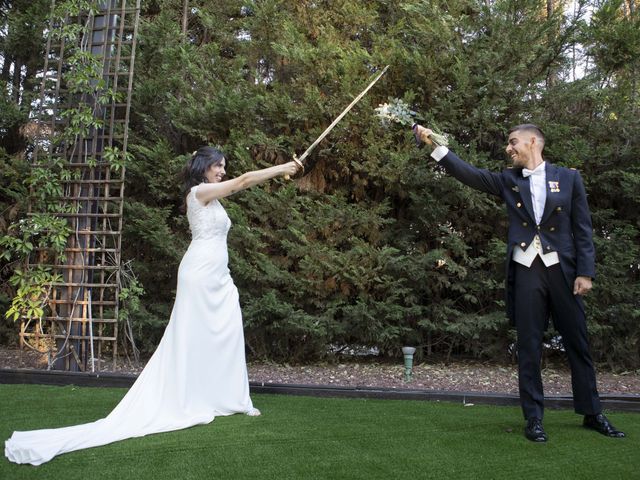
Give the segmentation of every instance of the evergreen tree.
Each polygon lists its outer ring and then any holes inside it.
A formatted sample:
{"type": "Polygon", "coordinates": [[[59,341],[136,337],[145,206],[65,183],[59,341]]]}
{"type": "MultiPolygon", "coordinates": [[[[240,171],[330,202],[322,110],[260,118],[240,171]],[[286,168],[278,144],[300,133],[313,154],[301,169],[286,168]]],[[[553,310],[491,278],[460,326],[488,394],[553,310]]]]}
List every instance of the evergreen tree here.
{"type": "MultiPolygon", "coordinates": [[[[190,239],[180,189],[180,173],[191,152],[203,144],[220,145],[227,156],[229,176],[289,160],[294,153],[301,154],[381,68],[390,64],[389,71],[311,154],[304,177],[289,182],[276,181],[223,200],[234,224],[230,236],[230,268],[240,291],[249,350],[256,357],[301,361],[319,359],[344,346],[374,347],[391,356],[407,343],[421,347],[419,354],[468,355],[502,360],[513,337],[505,319],[503,281],[506,223],[503,207],[497,200],[458,184],[415,146],[410,130],[382,125],[373,110],[390,98],[400,98],[418,113],[420,122],[448,132],[452,148],[474,165],[496,171],[506,167],[506,130],[517,123],[537,122],[548,135],[546,155],[551,162],[582,170],[594,220],[598,275],[587,301],[595,356],[617,367],[639,365],[639,223],[638,66],[640,47],[638,17],[632,1],[580,2],[570,12],[561,2],[529,0],[378,1],[286,2],[279,0],[157,0],[144,2],[136,62],[129,148],[135,159],[127,168],[123,258],[130,260],[146,292],[141,308],[132,313],[138,342],[149,352],[155,347],[170,316],[178,263],[190,239]]],[[[20,62],[25,99],[42,60],[42,33],[49,2],[2,2],[3,39],[0,48],[4,62],[20,62]],[[24,25],[32,25],[28,45],[16,41],[24,25]],[[19,19],[35,14],[31,23],[19,19]]],[[[3,70],[5,89],[1,119],[3,176],[2,205],[6,222],[23,192],[19,180],[25,167],[16,155],[27,143],[15,134],[27,122],[30,103],[15,98],[14,79],[3,70]]]]}

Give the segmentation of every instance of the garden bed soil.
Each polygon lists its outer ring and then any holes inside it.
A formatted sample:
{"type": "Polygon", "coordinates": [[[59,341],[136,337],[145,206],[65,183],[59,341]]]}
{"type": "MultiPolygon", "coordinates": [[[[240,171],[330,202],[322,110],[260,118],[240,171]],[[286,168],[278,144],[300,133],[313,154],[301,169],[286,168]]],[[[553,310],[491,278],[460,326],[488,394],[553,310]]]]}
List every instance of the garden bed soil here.
{"type": "MultiPolygon", "coordinates": [[[[517,365],[507,362],[501,364],[469,360],[457,360],[449,362],[428,359],[413,366],[412,381],[404,382],[404,369],[401,358],[395,362],[366,358],[346,358],[342,361],[333,363],[320,363],[309,365],[290,365],[265,362],[249,362],[248,367],[250,381],[262,384],[322,385],[346,387],[370,387],[400,389],[414,389],[443,391],[517,394],[517,365]]],[[[598,368],[597,377],[599,393],[604,394],[640,395],[640,370],[615,373],[598,368]]],[[[556,358],[546,362],[543,372],[543,382],[546,395],[571,395],[571,382],[569,369],[562,358],[556,358]]],[[[47,357],[37,352],[0,346],[0,368],[47,370],[47,357]]],[[[144,362],[133,362],[123,358],[112,368],[112,362],[101,363],[101,371],[128,374],[138,374],[144,366],[144,362]]]]}

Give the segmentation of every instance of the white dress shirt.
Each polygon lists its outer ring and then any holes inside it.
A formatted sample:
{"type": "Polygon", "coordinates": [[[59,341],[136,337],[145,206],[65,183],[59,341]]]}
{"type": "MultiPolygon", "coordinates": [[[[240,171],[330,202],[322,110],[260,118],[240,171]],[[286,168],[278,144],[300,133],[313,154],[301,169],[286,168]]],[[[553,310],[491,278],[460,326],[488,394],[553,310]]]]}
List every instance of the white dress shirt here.
{"type": "Polygon", "coordinates": [[[546,162],[542,161],[533,171],[527,169],[523,169],[523,176],[528,177],[530,182],[530,187],[532,202],[536,224],[539,225],[543,215],[547,192],[546,189],[546,162]]]}

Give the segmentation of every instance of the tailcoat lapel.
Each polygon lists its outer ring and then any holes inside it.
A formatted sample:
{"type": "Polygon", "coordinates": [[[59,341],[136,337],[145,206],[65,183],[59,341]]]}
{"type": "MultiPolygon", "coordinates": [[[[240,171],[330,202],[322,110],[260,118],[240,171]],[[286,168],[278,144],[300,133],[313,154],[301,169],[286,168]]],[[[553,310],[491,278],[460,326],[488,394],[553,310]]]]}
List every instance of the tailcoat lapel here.
{"type": "Polygon", "coordinates": [[[546,174],[546,194],[547,194],[543,213],[540,224],[544,223],[549,217],[557,205],[557,200],[559,196],[561,186],[559,182],[559,169],[554,165],[546,161],[545,176],[546,174]]]}
{"type": "Polygon", "coordinates": [[[521,171],[517,175],[516,179],[519,189],[523,204],[525,208],[531,219],[535,219],[535,216],[533,208],[531,195],[530,184],[529,178],[523,177],[521,171]]]}

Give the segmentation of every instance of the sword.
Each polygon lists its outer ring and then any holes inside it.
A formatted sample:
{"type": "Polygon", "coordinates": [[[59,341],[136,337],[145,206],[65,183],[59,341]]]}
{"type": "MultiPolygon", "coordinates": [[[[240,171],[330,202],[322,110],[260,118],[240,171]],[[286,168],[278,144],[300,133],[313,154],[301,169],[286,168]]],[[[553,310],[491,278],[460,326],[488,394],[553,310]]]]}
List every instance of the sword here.
{"type": "MultiPolygon", "coordinates": [[[[307,157],[313,150],[329,133],[342,118],[350,111],[353,106],[359,102],[362,98],[384,74],[390,66],[388,64],[370,83],[333,121],[317,138],[300,157],[293,156],[293,161],[297,163],[301,169],[301,171],[304,171],[304,164],[307,157]]],[[[285,175],[284,179],[289,180],[289,175],[285,175]]]]}

